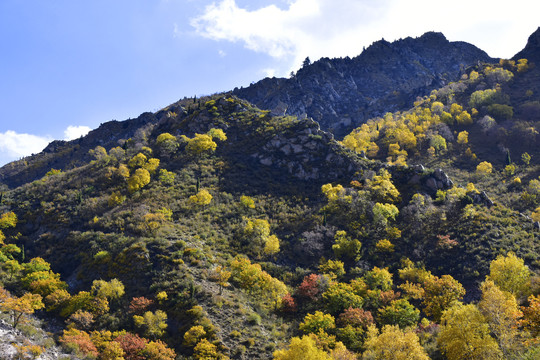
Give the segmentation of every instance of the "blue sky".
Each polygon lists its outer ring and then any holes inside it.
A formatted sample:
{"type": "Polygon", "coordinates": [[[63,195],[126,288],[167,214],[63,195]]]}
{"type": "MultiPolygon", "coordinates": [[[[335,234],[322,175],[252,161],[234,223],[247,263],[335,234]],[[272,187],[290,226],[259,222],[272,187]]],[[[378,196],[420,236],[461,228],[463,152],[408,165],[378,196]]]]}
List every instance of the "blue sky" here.
{"type": "Polygon", "coordinates": [[[41,150],[52,140],[76,138],[106,121],[133,118],[146,111],[155,111],[185,96],[204,95],[248,85],[267,76],[284,76],[299,68],[302,60],[308,55],[313,61],[321,57],[355,56],[374,41],[384,38],[390,41],[409,36],[419,36],[427,31],[442,31],[449,40],[471,42],[495,57],[511,57],[524,46],[529,35],[540,26],[537,16],[540,6],[534,1],[523,1],[521,6],[510,6],[507,1],[492,1],[378,0],[107,0],[80,1],[73,0],[0,0],[0,165],[41,150]]]}

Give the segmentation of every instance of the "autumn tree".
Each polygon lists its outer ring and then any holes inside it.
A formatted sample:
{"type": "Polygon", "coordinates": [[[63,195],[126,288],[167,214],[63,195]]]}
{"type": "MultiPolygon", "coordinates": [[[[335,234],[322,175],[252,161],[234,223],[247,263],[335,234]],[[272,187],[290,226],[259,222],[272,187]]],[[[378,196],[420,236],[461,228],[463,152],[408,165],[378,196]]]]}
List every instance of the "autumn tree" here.
{"type": "Polygon", "coordinates": [[[195,347],[200,340],[206,337],[207,334],[203,326],[199,325],[195,325],[197,326],[193,326],[184,334],[183,341],[183,345],[190,347],[195,347]]]}
{"type": "Polygon", "coordinates": [[[536,338],[540,336],[540,295],[535,296],[531,295],[528,299],[528,305],[521,308],[523,312],[523,319],[522,323],[524,327],[531,335],[536,338]]]}
{"type": "Polygon", "coordinates": [[[457,137],[457,143],[461,145],[466,145],[468,142],[468,137],[469,133],[466,131],[460,131],[457,137]]]}
{"type": "Polygon", "coordinates": [[[243,207],[247,209],[254,209],[255,207],[255,202],[253,198],[249,196],[243,195],[240,198],[240,202],[243,207]]]}
{"type": "Polygon", "coordinates": [[[446,310],[443,314],[441,320],[441,330],[437,342],[442,351],[449,360],[459,360],[468,359],[472,360],[481,359],[502,359],[502,354],[496,342],[490,334],[490,329],[484,317],[476,305],[472,304],[464,305],[461,303],[454,303],[454,305],[446,310]]]}
{"type": "Polygon", "coordinates": [[[447,146],[446,139],[441,136],[442,135],[437,134],[433,135],[430,139],[430,146],[434,149],[436,154],[440,154],[441,153],[447,149],[447,146]]]}
{"type": "Polygon", "coordinates": [[[368,179],[366,181],[366,188],[371,195],[374,201],[384,202],[389,203],[397,202],[400,197],[400,193],[394,185],[391,180],[391,174],[385,169],[381,169],[378,175],[373,176],[372,180],[368,179]]]}
{"type": "Polygon", "coordinates": [[[505,256],[500,255],[490,263],[490,271],[488,279],[493,281],[501,290],[506,291],[512,294],[517,298],[528,295],[531,275],[529,268],[525,265],[523,259],[518,258],[515,254],[509,253],[505,256]]]}
{"type": "Polygon", "coordinates": [[[270,225],[267,220],[263,219],[245,218],[245,224],[243,230],[244,237],[250,244],[251,249],[260,257],[263,254],[268,255],[272,255],[279,252],[279,239],[274,235],[270,235],[270,225]]]}
{"type": "Polygon", "coordinates": [[[252,264],[250,260],[239,256],[237,256],[231,263],[231,279],[250,294],[260,299],[264,305],[269,305],[277,308],[282,297],[288,293],[286,285],[266,272],[262,270],[260,264],[252,264]]]}
{"type": "Polygon", "coordinates": [[[389,220],[393,222],[399,213],[398,208],[393,204],[382,203],[376,202],[372,209],[374,223],[383,228],[387,226],[389,220]]]}
{"type": "Polygon", "coordinates": [[[139,168],[143,167],[146,163],[148,159],[147,156],[142,153],[139,153],[134,156],[128,161],[128,166],[132,169],[139,168]]]}
{"type": "Polygon", "coordinates": [[[168,185],[170,186],[174,184],[175,179],[176,175],[174,172],[166,170],[167,169],[160,169],[158,179],[159,177],[159,181],[164,185],[168,185]]]}
{"type": "Polygon", "coordinates": [[[444,310],[451,306],[453,302],[461,300],[465,294],[465,290],[461,284],[450,275],[444,275],[440,277],[434,276],[427,277],[423,284],[424,294],[423,304],[425,313],[431,316],[437,321],[440,319],[444,310]]]}
{"type": "Polygon", "coordinates": [[[176,354],[174,350],[167,347],[166,344],[159,340],[151,341],[144,347],[145,348],[141,351],[141,355],[145,356],[147,360],[172,360],[176,359],[176,354]]]}
{"type": "Polygon", "coordinates": [[[318,268],[320,273],[327,275],[329,278],[334,279],[339,278],[345,274],[346,273],[343,262],[338,260],[333,260],[329,259],[328,261],[322,262],[321,263],[318,268]]]}
{"type": "Polygon", "coordinates": [[[380,333],[373,324],[368,330],[368,335],[365,344],[366,350],[363,355],[362,359],[371,360],[405,359],[416,360],[429,360],[429,357],[421,345],[418,336],[411,330],[402,330],[396,325],[385,325],[380,333]]]}
{"type": "Polygon", "coordinates": [[[129,177],[128,182],[128,189],[130,193],[137,191],[150,183],[150,174],[147,170],[142,168],[138,168],[133,175],[129,177]]]}
{"type": "Polygon", "coordinates": [[[476,168],[476,174],[482,176],[486,176],[492,173],[493,169],[493,168],[492,164],[486,161],[482,161],[476,168]]]}
{"type": "Polygon", "coordinates": [[[335,328],[335,320],[333,316],[329,314],[325,314],[317,310],[314,314],[307,314],[304,318],[304,320],[299,326],[300,331],[302,331],[307,334],[311,333],[316,334],[322,331],[326,332],[335,328]]]}
{"type": "Polygon", "coordinates": [[[226,268],[220,265],[214,269],[214,278],[217,283],[218,283],[219,287],[219,294],[221,295],[224,287],[228,287],[230,285],[229,282],[228,282],[232,274],[231,271],[226,270],[226,268]]]}
{"type": "Polygon", "coordinates": [[[68,329],[63,331],[63,335],[60,337],[59,341],[68,347],[76,350],[80,354],[84,356],[88,356],[92,358],[96,358],[99,353],[97,348],[93,342],[90,336],[87,332],[81,330],[75,329],[68,329]]]}
{"type": "Polygon", "coordinates": [[[522,315],[515,298],[512,294],[503,291],[498,288],[492,280],[486,280],[481,286],[482,298],[478,305],[478,307],[482,313],[505,358],[512,358],[520,349],[521,341],[518,330],[519,320],[522,315]]]}
{"type": "Polygon", "coordinates": [[[315,341],[312,337],[304,335],[302,338],[297,337],[293,337],[290,342],[288,348],[279,350],[276,350],[273,354],[274,360],[333,360],[325,351],[318,348],[315,341]]]}
{"type": "Polygon", "coordinates": [[[4,311],[9,313],[11,318],[11,324],[15,329],[19,323],[24,315],[28,315],[32,314],[37,310],[44,308],[45,305],[43,304],[41,295],[29,293],[26,293],[20,297],[13,296],[9,296],[2,301],[0,298],[0,310],[4,311]]]}
{"type": "Polygon", "coordinates": [[[210,204],[211,201],[213,197],[212,196],[206,189],[201,189],[198,193],[189,197],[189,203],[198,206],[204,206],[210,204]]]}
{"type": "Polygon", "coordinates": [[[6,237],[5,236],[2,230],[16,226],[17,222],[17,217],[15,213],[11,212],[6,212],[8,213],[3,213],[0,217],[0,262],[4,262],[8,260],[13,258],[11,254],[10,248],[16,253],[19,248],[12,244],[9,244],[13,246],[5,245],[4,241],[6,237]]]}

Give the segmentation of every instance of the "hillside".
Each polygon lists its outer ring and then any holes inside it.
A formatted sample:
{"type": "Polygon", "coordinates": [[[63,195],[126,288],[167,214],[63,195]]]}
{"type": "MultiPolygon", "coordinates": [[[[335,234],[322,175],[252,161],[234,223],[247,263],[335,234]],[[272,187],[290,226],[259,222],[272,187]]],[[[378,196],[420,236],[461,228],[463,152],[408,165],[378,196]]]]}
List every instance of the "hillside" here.
{"type": "Polygon", "coordinates": [[[375,42],[355,58],[321,59],[312,64],[307,64],[289,79],[279,78],[266,78],[246,88],[235,89],[233,93],[239,97],[248,100],[262,109],[267,109],[276,115],[291,115],[301,117],[310,117],[317,121],[323,129],[341,137],[370,118],[383,115],[389,111],[404,110],[411,107],[418,96],[427,95],[431,91],[458,79],[466,68],[479,62],[488,62],[492,60],[485,52],[468,43],[448,41],[441,33],[430,32],[414,39],[409,37],[392,43],[382,40],[375,42]]]}
{"type": "MultiPolygon", "coordinates": [[[[77,141],[51,143],[44,152],[0,168],[3,185],[0,202],[0,320],[31,335],[33,327],[23,321],[32,313],[49,320],[56,339],[72,357],[108,359],[298,359],[384,359],[386,349],[405,343],[407,356],[417,359],[460,359],[458,350],[477,343],[469,358],[535,359],[539,351],[540,257],[540,155],[538,134],[540,101],[535,32],[524,50],[532,59],[502,60],[494,63],[480,62],[467,68],[454,64],[459,79],[446,83],[420,97],[408,108],[389,106],[338,141],[320,123],[308,118],[274,115],[231,93],[179,101],[153,114],[145,113],[136,119],[106,123],[77,141]]],[[[443,35],[427,34],[420,38],[372,46],[396,48],[405,43],[427,59],[431,43],[441,43],[443,35]]],[[[36,345],[56,351],[50,340],[39,342],[35,335],[26,346],[36,345]]],[[[299,71],[314,71],[325,59],[299,71]]],[[[458,49],[469,45],[449,43],[458,49]]]]}

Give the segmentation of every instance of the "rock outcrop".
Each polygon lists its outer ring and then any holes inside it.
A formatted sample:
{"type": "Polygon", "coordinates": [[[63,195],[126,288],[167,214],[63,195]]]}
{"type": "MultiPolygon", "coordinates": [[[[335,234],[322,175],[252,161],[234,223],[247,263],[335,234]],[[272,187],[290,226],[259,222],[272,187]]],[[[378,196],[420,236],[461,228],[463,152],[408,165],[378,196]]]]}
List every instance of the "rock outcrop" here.
{"type": "Polygon", "coordinates": [[[377,41],[355,58],[322,59],[299,70],[296,75],[289,79],[279,78],[266,78],[246,88],[233,90],[234,94],[251,102],[263,109],[271,110],[273,115],[295,115],[301,117],[311,117],[320,124],[321,128],[341,137],[370,118],[411,107],[417,96],[427,95],[431,91],[459,78],[465,68],[478,62],[492,60],[485,52],[468,43],[448,41],[441,33],[429,32],[418,38],[408,38],[391,43],[384,40],[377,41]]]}

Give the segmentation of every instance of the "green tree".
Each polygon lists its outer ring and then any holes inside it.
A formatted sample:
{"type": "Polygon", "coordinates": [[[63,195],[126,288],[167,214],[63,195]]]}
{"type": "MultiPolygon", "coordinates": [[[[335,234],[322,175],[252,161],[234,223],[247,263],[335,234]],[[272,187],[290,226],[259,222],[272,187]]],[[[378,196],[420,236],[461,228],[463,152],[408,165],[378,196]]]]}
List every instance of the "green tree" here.
{"type": "Polygon", "coordinates": [[[339,314],[349,307],[356,308],[361,308],[364,303],[364,299],[352,285],[347,283],[338,282],[333,284],[323,293],[322,297],[328,311],[333,314],[339,314]]]}
{"type": "Polygon", "coordinates": [[[99,297],[108,299],[109,300],[118,299],[123,296],[125,292],[123,283],[119,280],[115,278],[109,281],[99,280],[94,280],[92,286],[91,291],[94,295],[99,297]]]}
{"type": "Polygon", "coordinates": [[[389,220],[395,220],[395,219],[399,213],[398,209],[395,205],[391,204],[379,203],[377,202],[372,209],[373,215],[373,219],[374,223],[378,224],[378,226],[385,227],[387,226],[389,220]]]}
{"type": "Polygon", "coordinates": [[[133,317],[135,325],[140,328],[144,330],[146,336],[154,338],[160,337],[164,334],[167,327],[167,314],[161,310],[157,310],[154,312],[148,311],[143,314],[143,316],[134,315],[133,317]]]}
{"type": "Polygon", "coordinates": [[[337,231],[334,237],[335,244],[332,247],[333,251],[337,258],[348,258],[354,261],[358,261],[361,256],[361,249],[362,243],[357,239],[352,239],[346,232],[341,230],[342,231],[337,231]]]}
{"type": "Polygon", "coordinates": [[[430,146],[434,148],[437,154],[438,154],[446,150],[447,148],[446,140],[440,135],[436,134],[430,138],[430,146]]]}
{"type": "Polygon", "coordinates": [[[304,321],[299,325],[299,330],[307,334],[311,333],[316,334],[322,331],[326,332],[335,328],[335,320],[333,316],[329,314],[325,314],[321,311],[317,311],[313,314],[308,314],[304,317],[304,321]]]}
{"type": "Polygon", "coordinates": [[[156,140],[156,144],[163,155],[169,156],[175,153],[179,146],[178,141],[176,137],[169,133],[163,133],[158,136],[156,140]]]}
{"type": "Polygon", "coordinates": [[[405,328],[411,326],[417,325],[420,315],[420,311],[412,305],[405,299],[399,299],[391,302],[390,304],[379,310],[379,320],[381,324],[392,325],[397,325],[401,328],[405,328]]]}
{"type": "Polygon", "coordinates": [[[173,185],[175,180],[176,174],[173,172],[169,171],[165,169],[160,169],[159,174],[159,179],[162,184],[171,186],[172,185],[173,185]]]}

